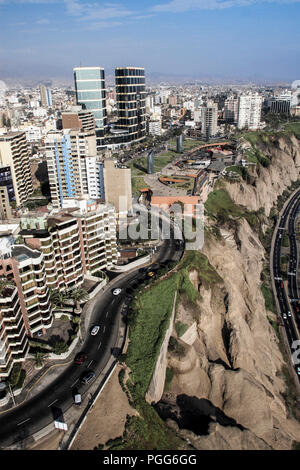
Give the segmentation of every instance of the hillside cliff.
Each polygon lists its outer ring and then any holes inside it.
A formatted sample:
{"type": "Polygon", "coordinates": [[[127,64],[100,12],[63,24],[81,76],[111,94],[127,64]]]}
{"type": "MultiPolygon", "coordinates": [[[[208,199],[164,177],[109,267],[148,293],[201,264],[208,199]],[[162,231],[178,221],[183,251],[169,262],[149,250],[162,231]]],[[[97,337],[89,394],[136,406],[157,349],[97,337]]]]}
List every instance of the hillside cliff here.
{"type": "Polygon", "coordinates": [[[245,140],[241,147],[243,152],[240,157],[253,163],[247,170],[247,178],[232,181],[226,180],[222,183],[222,190],[229,194],[234,206],[242,210],[260,212],[259,228],[247,217],[235,216],[216,219],[212,216],[206,220],[207,234],[201,256],[205,256],[216,275],[214,282],[207,282],[203,268],[194,261],[189,273],[191,283],[199,294],[198,300],[193,304],[184,296],[180,297],[175,324],[190,328],[180,336],[174,326],[173,334],[175,347],[169,348],[168,367],[172,372],[172,379],[156,409],[169,426],[198,449],[290,449],[294,441],[300,442],[300,424],[293,415],[286,402],[287,385],[282,371],[286,364],[280,349],[279,340],[271,323],[277,320],[274,313],[266,310],[264,297],[261,290],[261,276],[267,255],[258,233],[270,226],[268,217],[278,197],[299,178],[300,160],[300,142],[293,136],[272,136],[258,139],[254,145],[245,140]]]}

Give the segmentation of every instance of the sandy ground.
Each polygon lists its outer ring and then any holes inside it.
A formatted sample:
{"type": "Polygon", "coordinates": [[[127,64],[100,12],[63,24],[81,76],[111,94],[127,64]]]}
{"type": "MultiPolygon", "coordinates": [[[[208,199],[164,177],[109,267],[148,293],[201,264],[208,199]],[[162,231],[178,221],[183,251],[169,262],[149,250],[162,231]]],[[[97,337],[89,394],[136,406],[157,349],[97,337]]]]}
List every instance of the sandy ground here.
{"type": "Polygon", "coordinates": [[[118,366],[88,415],[88,416],[71,447],[71,450],[91,450],[99,444],[105,444],[109,439],[113,439],[119,437],[123,434],[127,415],[133,415],[137,412],[130,406],[126,395],[122,390],[119,383],[118,376],[120,370],[120,366],[118,366]]]}

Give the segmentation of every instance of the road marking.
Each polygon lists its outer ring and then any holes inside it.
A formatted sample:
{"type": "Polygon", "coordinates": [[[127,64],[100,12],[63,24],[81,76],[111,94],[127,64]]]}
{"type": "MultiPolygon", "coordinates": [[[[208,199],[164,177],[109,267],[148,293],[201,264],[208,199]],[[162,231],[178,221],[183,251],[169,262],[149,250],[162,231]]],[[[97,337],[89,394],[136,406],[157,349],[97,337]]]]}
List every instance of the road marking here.
{"type": "Polygon", "coordinates": [[[88,368],[89,368],[93,361],[94,360],[91,360],[87,367],[88,368]]]}
{"type": "Polygon", "coordinates": [[[108,316],[109,312],[106,313],[106,319],[108,316]]]}
{"type": "Polygon", "coordinates": [[[79,380],[78,378],[71,386],[72,389],[73,387],[79,380]]]}
{"type": "Polygon", "coordinates": [[[101,346],[102,342],[100,340],[100,342],[97,349],[99,350],[101,346]]]}
{"type": "Polygon", "coordinates": [[[51,403],[47,406],[49,407],[51,406],[58,401],[58,399],[55,400],[51,403]]]}
{"type": "Polygon", "coordinates": [[[29,418],[17,424],[17,426],[19,426],[29,421],[31,418],[29,418]]]}

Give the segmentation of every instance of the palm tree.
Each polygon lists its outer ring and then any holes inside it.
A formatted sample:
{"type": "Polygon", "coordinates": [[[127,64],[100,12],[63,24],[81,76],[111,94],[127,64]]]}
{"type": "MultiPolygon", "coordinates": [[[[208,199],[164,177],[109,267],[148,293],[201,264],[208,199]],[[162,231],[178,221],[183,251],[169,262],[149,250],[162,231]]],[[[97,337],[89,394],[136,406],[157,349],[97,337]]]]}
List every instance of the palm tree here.
{"type": "Polygon", "coordinates": [[[55,307],[60,306],[61,308],[68,297],[66,293],[58,291],[59,290],[50,290],[50,300],[53,306],[54,305],[55,307]]]}
{"type": "Polygon", "coordinates": [[[75,303],[75,308],[74,313],[78,313],[77,314],[81,313],[81,310],[80,303],[85,302],[89,299],[89,295],[87,291],[85,289],[78,287],[80,288],[74,288],[73,290],[69,291],[69,296],[75,303]]]}
{"type": "Polygon", "coordinates": [[[48,353],[45,352],[40,350],[37,350],[34,354],[34,360],[35,366],[36,368],[40,368],[44,365],[45,361],[45,360],[48,356],[48,353]]]}

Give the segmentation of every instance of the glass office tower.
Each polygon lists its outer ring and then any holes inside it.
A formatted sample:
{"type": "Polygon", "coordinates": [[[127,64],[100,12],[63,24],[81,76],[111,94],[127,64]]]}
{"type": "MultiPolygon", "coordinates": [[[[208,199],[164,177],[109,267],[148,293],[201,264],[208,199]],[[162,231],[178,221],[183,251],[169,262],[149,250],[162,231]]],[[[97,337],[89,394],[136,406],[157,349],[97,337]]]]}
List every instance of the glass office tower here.
{"type": "Polygon", "coordinates": [[[104,145],[104,136],[106,131],[107,125],[106,97],[105,80],[105,75],[104,68],[100,67],[74,67],[74,76],[77,104],[82,106],[82,108],[93,112],[95,120],[97,143],[97,148],[98,148],[104,145]]]}
{"type": "Polygon", "coordinates": [[[118,114],[118,128],[128,132],[124,140],[128,142],[140,141],[145,139],[146,133],[145,85],[145,72],[144,68],[136,67],[119,67],[115,69],[116,90],[118,114]]]}

